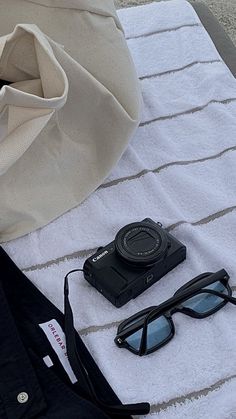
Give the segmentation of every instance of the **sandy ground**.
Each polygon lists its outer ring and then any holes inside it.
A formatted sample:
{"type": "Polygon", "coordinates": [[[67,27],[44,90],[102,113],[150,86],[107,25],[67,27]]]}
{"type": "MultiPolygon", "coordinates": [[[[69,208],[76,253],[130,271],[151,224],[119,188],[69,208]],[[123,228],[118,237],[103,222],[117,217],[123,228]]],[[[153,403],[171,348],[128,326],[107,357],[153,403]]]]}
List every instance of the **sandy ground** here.
{"type": "MultiPolygon", "coordinates": [[[[228,34],[236,45],[236,0],[200,0],[205,3],[206,3],[216,17],[223,26],[228,34]]],[[[149,3],[153,0],[115,0],[115,5],[116,3],[117,8],[132,6],[142,4],[149,3]]]]}

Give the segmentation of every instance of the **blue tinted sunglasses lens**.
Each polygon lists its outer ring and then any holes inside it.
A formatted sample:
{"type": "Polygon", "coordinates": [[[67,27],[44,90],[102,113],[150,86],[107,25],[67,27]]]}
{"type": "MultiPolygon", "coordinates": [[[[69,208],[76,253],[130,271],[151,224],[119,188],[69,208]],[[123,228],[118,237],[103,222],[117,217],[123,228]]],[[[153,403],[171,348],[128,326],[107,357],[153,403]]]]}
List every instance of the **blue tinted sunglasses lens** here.
{"type": "MultiPolygon", "coordinates": [[[[150,350],[155,347],[160,345],[172,336],[172,327],[170,321],[164,316],[162,316],[152,321],[148,324],[147,335],[147,350],[150,350]]],[[[143,328],[141,328],[134,333],[126,338],[126,342],[128,343],[130,347],[137,351],[139,350],[140,346],[143,328]]]]}
{"type": "MultiPolygon", "coordinates": [[[[225,300],[222,298],[209,293],[202,293],[200,294],[190,298],[182,304],[182,307],[191,309],[193,311],[200,314],[206,314],[211,311],[215,309],[222,304],[225,300]]],[[[206,287],[203,289],[208,289],[217,291],[224,294],[229,294],[229,292],[227,288],[224,284],[219,281],[216,282],[206,287]]]]}

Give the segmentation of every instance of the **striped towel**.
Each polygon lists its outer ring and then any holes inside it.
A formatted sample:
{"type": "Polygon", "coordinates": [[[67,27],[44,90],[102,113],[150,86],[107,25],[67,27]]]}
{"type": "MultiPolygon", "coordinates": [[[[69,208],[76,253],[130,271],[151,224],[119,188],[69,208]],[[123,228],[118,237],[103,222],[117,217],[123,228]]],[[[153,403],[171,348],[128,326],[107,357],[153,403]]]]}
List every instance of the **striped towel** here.
{"type": "Polygon", "coordinates": [[[236,255],[235,240],[236,218],[236,81],[221,58],[190,4],[182,0],[173,0],[122,10],[119,14],[140,79],[143,96],[143,117],[139,128],[119,163],[105,183],[82,204],[42,229],[4,245],[6,251],[39,289],[58,307],[63,311],[63,278],[67,271],[82,266],[85,259],[99,247],[112,241],[117,231],[126,224],[149,217],[160,222],[181,241],[186,244],[188,252],[187,260],[136,299],[119,309],[115,308],[83,279],[82,275],[71,278],[71,301],[75,319],[75,325],[101,369],[123,402],[150,401],[151,413],[147,418],[170,419],[236,419],[236,308],[230,304],[214,315],[204,320],[199,320],[175,313],[176,336],[170,343],[157,352],[146,357],[140,358],[123,349],[118,349],[113,342],[118,323],[132,314],[150,305],[155,305],[172,296],[176,289],[195,276],[204,271],[215,271],[224,267],[231,276],[230,282],[236,292],[236,255]]]}

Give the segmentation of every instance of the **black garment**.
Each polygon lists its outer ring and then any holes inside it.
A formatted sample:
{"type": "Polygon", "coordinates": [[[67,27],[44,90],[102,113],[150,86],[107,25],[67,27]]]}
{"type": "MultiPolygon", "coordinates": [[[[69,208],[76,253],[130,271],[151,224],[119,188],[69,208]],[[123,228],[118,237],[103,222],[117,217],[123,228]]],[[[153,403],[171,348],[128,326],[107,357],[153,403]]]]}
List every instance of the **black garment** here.
{"type": "MultiPolygon", "coordinates": [[[[106,414],[91,401],[87,400],[83,388],[79,382],[72,384],[42,329],[38,325],[55,319],[64,331],[64,316],[26,277],[17,267],[0,246],[0,391],[0,419],[84,419],[132,418],[129,416],[106,414]],[[52,367],[48,368],[42,359],[49,355],[53,363],[52,367]],[[28,395],[28,401],[21,404],[18,399],[22,393],[28,395]]],[[[78,335],[76,333],[76,345],[85,366],[90,375],[99,398],[108,404],[121,405],[121,403],[111,388],[78,335]]]]}

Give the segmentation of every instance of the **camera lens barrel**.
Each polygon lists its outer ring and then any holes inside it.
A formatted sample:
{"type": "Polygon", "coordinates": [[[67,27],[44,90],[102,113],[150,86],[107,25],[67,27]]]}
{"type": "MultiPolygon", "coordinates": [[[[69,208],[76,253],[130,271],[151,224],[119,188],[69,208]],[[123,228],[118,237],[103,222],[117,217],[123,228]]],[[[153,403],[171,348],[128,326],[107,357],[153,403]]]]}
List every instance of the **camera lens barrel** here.
{"type": "Polygon", "coordinates": [[[159,259],[164,257],[168,248],[168,240],[165,231],[157,224],[143,221],[129,224],[122,228],[117,234],[115,240],[115,245],[118,255],[128,263],[139,267],[149,266],[155,264],[159,259]]]}

